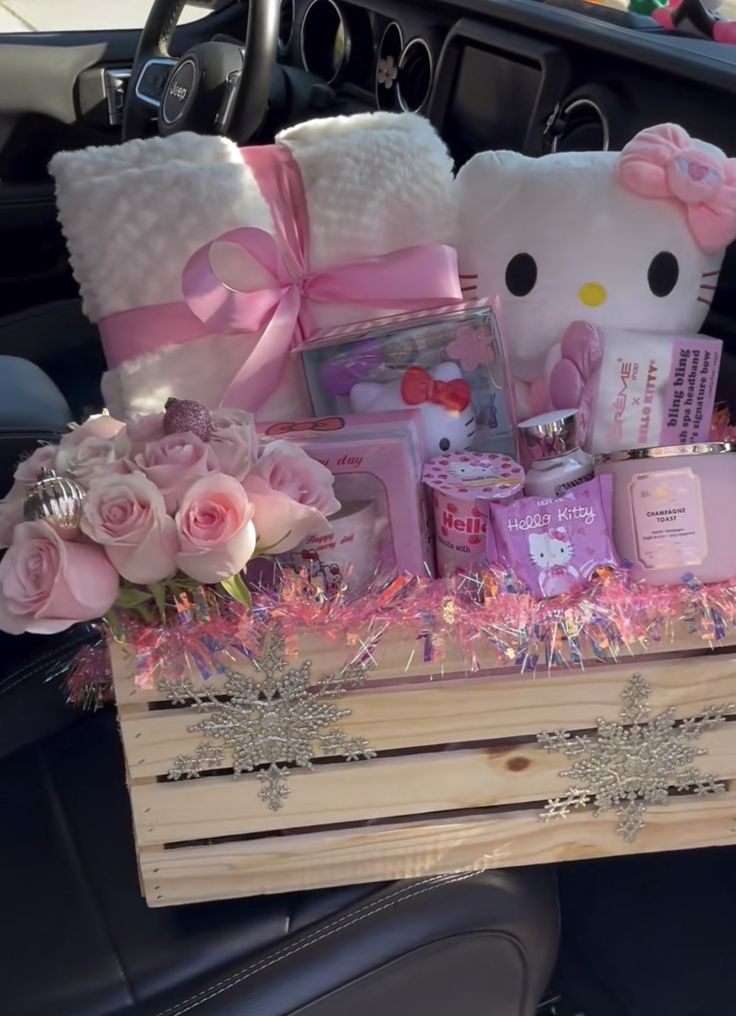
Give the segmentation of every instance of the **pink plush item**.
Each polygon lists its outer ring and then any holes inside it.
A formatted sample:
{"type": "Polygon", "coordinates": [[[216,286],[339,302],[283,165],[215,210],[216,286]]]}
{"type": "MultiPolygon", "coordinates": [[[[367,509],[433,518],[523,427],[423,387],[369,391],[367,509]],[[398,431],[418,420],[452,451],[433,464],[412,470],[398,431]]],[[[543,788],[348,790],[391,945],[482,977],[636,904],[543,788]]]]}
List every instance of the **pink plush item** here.
{"type": "Polygon", "coordinates": [[[521,419],[546,410],[539,383],[549,379],[549,355],[559,358],[560,345],[571,322],[587,320],[605,335],[615,332],[692,337],[701,330],[714,295],[726,246],[736,235],[736,163],[715,147],[691,138],[681,127],[668,124],[642,131],[623,151],[557,153],[535,159],[512,152],[492,151],[477,154],[462,167],[457,176],[459,219],[457,246],[462,280],[474,279],[477,295],[498,294],[503,311],[505,344],[521,419]]]}
{"type": "Polygon", "coordinates": [[[673,124],[663,124],[640,132],[621,152],[618,167],[619,177],[626,187],[642,197],[676,200],[684,205],[689,226],[698,246],[706,252],[715,252],[727,246],[736,236],[736,159],[729,159],[718,149],[692,139],[683,128],[673,124]]]}
{"type": "Polygon", "coordinates": [[[549,373],[549,409],[578,408],[578,432],[580,440],[584,443],[593,408],[599,370],[602,360],[602,345],[599,331],[593,325],[579,320],[571,324],[564,334],[560,349],[560,359],[555,362],[549,373]]]}

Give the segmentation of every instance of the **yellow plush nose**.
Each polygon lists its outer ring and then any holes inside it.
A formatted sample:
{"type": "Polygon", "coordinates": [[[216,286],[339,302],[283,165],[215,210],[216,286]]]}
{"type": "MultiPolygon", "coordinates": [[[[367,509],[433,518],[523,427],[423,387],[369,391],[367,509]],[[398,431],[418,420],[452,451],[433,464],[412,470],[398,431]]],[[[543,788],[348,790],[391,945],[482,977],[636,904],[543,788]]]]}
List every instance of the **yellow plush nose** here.
{"type": "Polygon", "coordinates": [[[607,294],[605,288],[599,284],[595,283],[587,283],[582,286],[579,291],[579,298],[582,304],[588,307],[597,307],[603,304],[607,298],[607,294]]]}

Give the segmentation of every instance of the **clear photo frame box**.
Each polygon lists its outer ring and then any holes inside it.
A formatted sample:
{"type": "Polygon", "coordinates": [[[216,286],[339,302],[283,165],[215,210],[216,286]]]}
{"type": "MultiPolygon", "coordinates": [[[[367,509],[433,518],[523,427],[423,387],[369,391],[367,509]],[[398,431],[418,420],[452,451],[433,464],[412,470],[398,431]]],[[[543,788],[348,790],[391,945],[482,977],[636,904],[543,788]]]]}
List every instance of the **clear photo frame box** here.
{"type": "Polygon", "coordinates": [[[507,365],[498,300],[479,300],[397,315],[319,332],[292,353],[301,357],[315,417],[418,410],[422,417],[425,442],[424,460],[452,451],[468,450],[498,452],[518,458],[513,389],[507,365]]]}

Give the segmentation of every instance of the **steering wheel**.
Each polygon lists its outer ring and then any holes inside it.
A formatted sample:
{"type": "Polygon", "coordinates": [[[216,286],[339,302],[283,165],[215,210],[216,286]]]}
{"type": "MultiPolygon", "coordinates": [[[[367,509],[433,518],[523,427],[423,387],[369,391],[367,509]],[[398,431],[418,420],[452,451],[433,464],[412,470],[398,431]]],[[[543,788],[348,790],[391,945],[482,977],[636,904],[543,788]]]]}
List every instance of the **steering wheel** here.
{"type": "Polygon", "coordinates": [[[146,24],[140,36],[126,98],[122,130],[122,140],[144,137],[153,119],[157,120],[159,134],[166,135],[186,130],[202,134],[228,135],[241,144],[249,140],[261,124],[267,107],[278,49],[279,0],[249,0],[246,37],[243,48],[233,43],[212,41],[194,46],[178,59],[170,55],[169,48],[177,22],[187,0],[154,0],[146,24]]]}

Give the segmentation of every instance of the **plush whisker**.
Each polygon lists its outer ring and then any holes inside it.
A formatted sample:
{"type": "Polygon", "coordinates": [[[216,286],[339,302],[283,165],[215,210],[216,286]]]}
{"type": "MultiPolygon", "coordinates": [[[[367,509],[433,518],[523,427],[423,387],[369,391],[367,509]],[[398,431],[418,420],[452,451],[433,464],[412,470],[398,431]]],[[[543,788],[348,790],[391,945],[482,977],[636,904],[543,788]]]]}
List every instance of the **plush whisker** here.
{"type": "Polygon", "coordinates": [[[720,270],[715,270],[717,271],[713,271],[701,273],[701,277],[705,278],[708,277],[712,277],[717,276],[720,274],[720,270]]]}
{"type": "Polygon", "coordinates": [[[711,306],[712,302],[712,301],[699,296],[698,298],[697,296],[697,301],[702,303],[709,307],[711,306]]]}
{"type": "Polygon", "coordinates": [[[704,289],[708,290],[715,291],[717,287],[714,285],[704,284],[700,284],[699,289],[704,289]]]}

